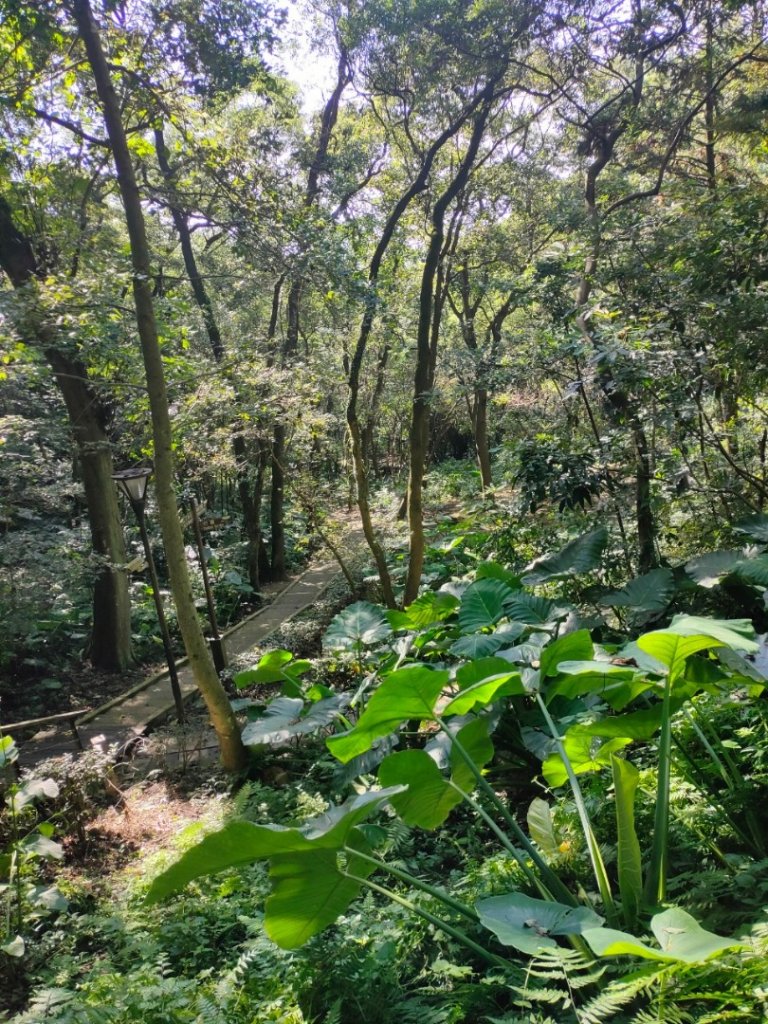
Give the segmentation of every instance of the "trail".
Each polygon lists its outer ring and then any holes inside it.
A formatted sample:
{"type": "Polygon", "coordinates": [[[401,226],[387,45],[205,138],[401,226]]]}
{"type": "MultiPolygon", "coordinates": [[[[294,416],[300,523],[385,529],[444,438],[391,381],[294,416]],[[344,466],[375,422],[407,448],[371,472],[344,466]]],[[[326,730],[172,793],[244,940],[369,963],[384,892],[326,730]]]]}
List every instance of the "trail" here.
{"type": "MultiPolygon", "coordinates": [[[[29,740],[20,744],[19,766],[30,767],[47,758],[94,748],[104,750],[113,745],[124,748],[135,739],[144,735],[155,725],[176,715],[168,669],[148,677],[108,702],[76,719],[73,725],[63,722],[55,722],[41,729],[29,740]]],[[[281,589],[270,603],[222,634],[226,654],[229,661],[248,652],[279,627],[313,605],[341,572],[339,564],[321,551],[305,570],[281,589]]],[[[184,659],[177,662],[177,672],[183,699],[186,703],[198,693],[191,668],[184,659]]],[[[346,555],[362,546],[362,531],[352,527],[345,536],[343,544],[346,555]]]]}

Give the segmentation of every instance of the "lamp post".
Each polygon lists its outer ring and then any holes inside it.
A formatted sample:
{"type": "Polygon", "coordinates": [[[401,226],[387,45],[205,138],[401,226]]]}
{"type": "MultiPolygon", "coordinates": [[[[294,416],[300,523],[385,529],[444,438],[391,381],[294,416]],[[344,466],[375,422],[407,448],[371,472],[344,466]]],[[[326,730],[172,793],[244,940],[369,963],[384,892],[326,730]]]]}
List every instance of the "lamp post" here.
{"type": "Polygon", "coordinates": [[[145,509],[147,485],[152,472],[151,468],[137,468],[115,472],[112,476],[119,490],[127,499],[136,517],[139,527],[150,577],[154,601],[175,704],[179,723],[184,722],[184,707],[171,642],[163,607],[156,570],[145,522],[145,509]]]}

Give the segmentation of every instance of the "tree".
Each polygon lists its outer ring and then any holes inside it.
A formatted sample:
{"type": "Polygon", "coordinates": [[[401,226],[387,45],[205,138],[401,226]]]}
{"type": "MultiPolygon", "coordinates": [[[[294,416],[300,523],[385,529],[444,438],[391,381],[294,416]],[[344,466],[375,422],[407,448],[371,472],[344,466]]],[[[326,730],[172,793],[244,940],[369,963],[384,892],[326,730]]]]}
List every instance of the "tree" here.
{"type": "Polygon", "coordinates": [[[226,694],[219,680],[198,619],[189,580],[184,541],[174,491],[173,439],[150,282],[152,278],[151,259],[141,202],[118,102],[96,24],[88,0],[72,0],[71,9],[91,67],[117,172],[130,243],[133,271],[132,284],[138,332],[142,348],[153,428],[155,476],[158,511],[177,615],[186,651],[198,685],[210,713],[219,741],[223,765],[230,770],[240,770],[247,762],[247,753],[242,743],[239,727],[226,694]]]}

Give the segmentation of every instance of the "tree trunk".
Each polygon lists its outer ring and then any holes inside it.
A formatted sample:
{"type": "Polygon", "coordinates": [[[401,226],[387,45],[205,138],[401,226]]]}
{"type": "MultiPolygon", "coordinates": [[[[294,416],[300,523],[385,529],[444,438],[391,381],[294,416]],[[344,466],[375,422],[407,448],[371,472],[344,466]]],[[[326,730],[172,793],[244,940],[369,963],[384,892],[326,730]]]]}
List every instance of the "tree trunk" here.
{"type": "Polygon", "coordinates": [[[179,239],[185,269],[197,303],[203,317],[215,360],[220,363],[224,354],[224,347],[214,311],[202,277],[199,272],[193,248],[187,213],[183,208],[174,181],[174,174],[169,162],[162,127],[157,127],[154,132],[156,153],[160,169],[169,191],[169,208],[179,239]]]}
{"type": "Polygon", "coordinates": [[[155,483],[159,517],[177,618],[190,665],[211,717],[219,741],[223,765],[230,770],[239,770],[247,764],[248,756],[241,739],[238,723],[215,669],[196,611],[189,578],[183,534],[179,518],[174,487],[174,466],[171,428],[163,366],[159,345],[150,283],[152,279],[150,254],[141,202],[117,97],[88,0],[72,0],[72,8],[93,74],[113,154],[129,237],[133,270],[133,290],[138,332],[142,349],[153,430],[155,483]]]}
{"type": "Polygon", "coordinates": [[[233,449],[236,460],[237,484],[243,517],[243,531],[246,541],[246,550],[245,557],[247,574],[250,586],[256,591],[260,589],[263,577],[261,551],[263,541],[261,527],[261,511],[265,462],[263,453],[259,450],[256,460],[256,478],[252,480],[248,468],[248,455],[246,443],[241,434],[233,436],[233,449]]]}
{"type": "Polygon", "coordinates": [[[99,404],[88,385],[85,367],[63,355],[58,349],[48,347],[45,353],[64,397],[77,447],[94,552],[98,560],[93,593],[93,621],[88,653],[94,666],[111,671],[120,671],[132,664],[130,601],[125,565],[126,560],[123,531],[115,487],[112,478],[113,468],[110,444],[99,416],[99,404]]]}
{"type": "MultiPolygon", "coordinates": [[[[243,531],[246,541],[246,566],[250,585],[256,590],[260,588],[262,577],[272,578],[269,564],[264,568],[262,550],[263,542],[260,519],[263,492],[264,460],[260,444],[257,456],[256,478],[251,489],[247,446],[241,434],[232,437],[232,447],[236,466],[237,486],[243,517],[243,531]]],[[[202,313],[215,362],[221,362],[226,352],[214,310],[198,266],[192,243],[187,213],[184,209],[175,186],[173,170],[170,165],[162,129],[158,127],[155,131],[156,151],[160,168],[169,190],[169,206],[179,239],[186,271],[196,301],[202,313]]],[[[280,291],[283,280],[282,276],[276,283],[268,332],[268,341],[272,341],[276,330],[280,291]]]]}
{"type": "MultiPolygon", "coordinates": [[[[64,399],[80,462],[93,548],[98,564],[94,579],[91,635],[87,652],[94,666],[109,671],[122,671],[132,663],[130,600],[127,576],[124,567],[126,560],[124,540],[116,491],[112,479],[113,468],[110,443],[104,427],[108,417],[98,396],[89,385],[87,370],[78,360],[66,355],[56,347],[53,330],[44,323],[36,327],[36,341],[43,350],[64,399]]],[[[10,207],[0,198],[0,264],[15,288],[32,287],[38,270],[30,241],[14,225],[10,207]]]]}
{"type": "Polygon", "coordinates": [[[434,205],[432,213],[431,235],[423,270],[420,294],[416,365],[414,377],[414,391],[410,434],[408,501],[408,516],[410,543],[409,561],[404,594],[404,607],[413,602],[418,595],[425,552],[425,539],[423,523],[423,481],[428,439],[429,411],[429,393],[435,356],[435,345],[432,332],[435,297],[435,282],[444,236],[444,224],[447,208],[465,185],[477,155],[489,113],[495,82],[491,82],[483,91],[483,104],[474,118],[468,147],[454,178],[434,205]]]}
{"type": "Polygon", "coordinates": [[[475,391],[473,403],[473,429],[478,465],[481,477],[481,483],[483,491],[492,486],[492,474],[488,435],[488,394],[486,389],[480,388],[475,391]]]}
{"type": "Polygon", "coordinates": [[[284,515],[284,497],[285,479],[284,464],[286,449],[287,428],[284,423],[277,423],[274,428],[271,455],[271,486],[270,501],[271,547],[270,555],[271,575],[273,580],[284,580],[286,573],[284,515]]]}
{"type": "Polygon", "coordinates": [[[377,364],[375,384],[371,398],[365,426],[362,432],[363,455],[367,466],[374,478],[378,478],[378,464],[375,440],[375,430],[377,417],[386,379],[385,374],[391,345],[386,344],[382,350],[377,364]]]}
{"type": "Polygon", "coordinates": [[[377,566],[385,601],[389,607],[395,607],[394,591],[383,548],[373,527],[360,424],[357,409],[361,371],[373,325],[377,304],[376,290],[382,263],[397,226],[414,198],[422,192],[426,186],[437,154],[465,123],[485,98],[482,91],[434,141],[425,152],[417,172],[394,206],[386,221],[370,262],[368,274],[368,292],[355,350],[349,365],[348,385],[349,391],[346,413],[357,492],[357,500],[364,534],[377,566]]]}
{"type": "Polygon", "coordinates": [[[641,574],[648,572],[657,565],[655,527],[652,504],[651,482],[652,478],[651,455],[646,434],[642,424],[636,421],[633,426],[633,437],[636,454],[636,514],[638,545],[638,567],[641,574]]]}

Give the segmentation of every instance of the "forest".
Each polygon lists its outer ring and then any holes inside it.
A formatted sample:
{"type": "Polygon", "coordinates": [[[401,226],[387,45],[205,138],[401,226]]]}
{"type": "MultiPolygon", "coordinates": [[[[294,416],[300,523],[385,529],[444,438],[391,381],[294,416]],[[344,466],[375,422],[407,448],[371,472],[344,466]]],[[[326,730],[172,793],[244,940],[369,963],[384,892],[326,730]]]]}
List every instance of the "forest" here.
{"type": "Polygon", "coordinates": [[[640,1024],[768,1020],[768,626],[768,3],[749,0],[0,0],[0,1020],[15,1024],[455,1024],[640,1024]],[[139,722],[137,705],[159,692],[163,702],[139,722]]]}

